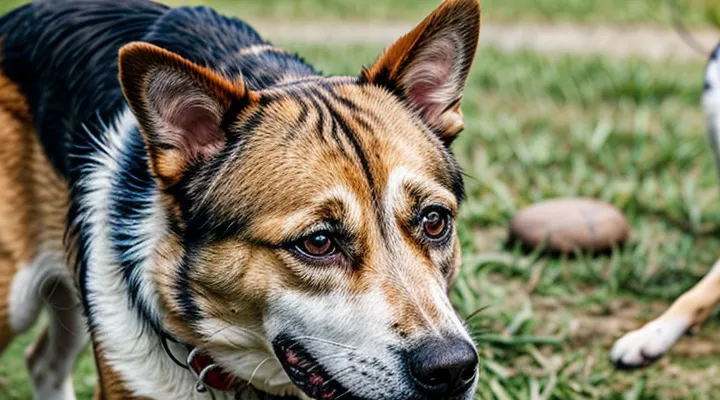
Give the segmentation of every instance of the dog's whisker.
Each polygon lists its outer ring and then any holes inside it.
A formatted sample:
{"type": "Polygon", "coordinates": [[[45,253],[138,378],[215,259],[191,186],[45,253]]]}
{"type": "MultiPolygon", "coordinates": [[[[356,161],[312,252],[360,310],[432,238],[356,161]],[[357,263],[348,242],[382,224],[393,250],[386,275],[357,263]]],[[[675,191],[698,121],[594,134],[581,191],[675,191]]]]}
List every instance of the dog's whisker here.
{"type": "Polygon", "coordinates": [[[255,376],[259,371],[262,366],[263,365],[268,361],[272,358],[271,357],[267,357],[259,363],[252,373],[250,378],[248,381],[247,386],[250,387],[252,383],[252,381],[255,376]]]}
{"type": "Polygon", "coordinates": [[[203,344],[207,344],[211,342],[214,337],[226,330],[232,327],[233,326],[229,324],[225,326],[212,333],[211,335],[206,338],[205,337],[202,341],[203,344]]]}
{"type": "Polygon", "coordinates": [[[354,370],[356,366],[352,365],[342,369],[332,376],[331,378],[324,382],[322,384],[323,387],[332,382],[335,381],[340,378],[347,375],[348,374],[344,374],[350,370],[354,370]]]}
{"type": "Polygon", "coordinates": [[[309,336],[305,335],[307,336],[299,336],[295,338],[296,342],[300,340],[305,339],[314,340],[323,343],[333,345],[344,348],[350,350],[356,351],[357,349],[356,347],[336,342],[333,341],[328,339],[321,338],[313,336],[309,336]]]}
{"type": "Polygon", "coordinates": [[[483,311],[487,310],[490,306],[491,305],[487,305],[479,308],[467,316],[464,320],[467,322],[481,314],[483,311]]]}
{"type": "Polygon", "coordinates": [[[269,381],[278,376],[279,375],[285,375],[285,373],[282,367],[278,366],[277,373],[273,374],[275,375],[270,375],[265,379],[264,384],[266,386],[268,385],[269,381]]]}
{"type": "Polygon", "coordinates": [[[322,359],[323,361],[346,357],[351,354],[353,353],[351,352],[345,352],[345,353],[326,355],[328,356],[318,357],[316,360],[316,365],[313,366],[307,370],[307,372],[311,372],[322,364],[320,362],[322,359]]]}
{"type": "Polygon", "coordinates": [[[214,332],[206,338],[202,339],[203,345],[210,344],[215,337],[224,331],[228,329],[232,328],[249,335],[258,341],[258,343],[264,343],[265,339],[256,332],[252,331],[252,330],[235,325],[231,324],[228,324],[214,332]]]}
{"type": "Polygon", "coordinates": [[[341,398],[350,393],[350,389],[347,390],[341,395],[336,398],[336,400],[341,398]]]}

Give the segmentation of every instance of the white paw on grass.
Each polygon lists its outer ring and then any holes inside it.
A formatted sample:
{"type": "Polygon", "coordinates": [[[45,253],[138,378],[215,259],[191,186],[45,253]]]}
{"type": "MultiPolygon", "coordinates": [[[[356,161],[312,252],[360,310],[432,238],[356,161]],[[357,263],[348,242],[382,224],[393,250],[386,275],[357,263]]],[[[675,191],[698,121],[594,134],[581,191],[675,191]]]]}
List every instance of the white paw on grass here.
{"type": "Polygon", "coordinates": [[[691,319],[686,317],[667,317],[654,320],[637,330],[628,333],[615,342],[610,354],[611,360],[617,369],[632,369],[647,366],[662,357],[672,346],[689,328],[691,324],[691,319]]]}

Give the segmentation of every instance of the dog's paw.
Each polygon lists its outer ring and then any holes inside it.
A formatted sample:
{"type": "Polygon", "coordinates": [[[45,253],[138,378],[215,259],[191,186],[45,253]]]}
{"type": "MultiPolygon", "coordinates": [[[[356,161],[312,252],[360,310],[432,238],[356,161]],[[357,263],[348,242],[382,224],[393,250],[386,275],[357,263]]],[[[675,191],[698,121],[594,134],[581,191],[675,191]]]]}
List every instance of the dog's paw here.
{"type": "Polygon", "coordinates": [[[690,319],[681,317],[656,319],[637,330],[628,333],[615,343],[610,354],[611,360],[617,369],[633,369],[647,366],[663,356],[672,346],[690,327],[690,319]]]}

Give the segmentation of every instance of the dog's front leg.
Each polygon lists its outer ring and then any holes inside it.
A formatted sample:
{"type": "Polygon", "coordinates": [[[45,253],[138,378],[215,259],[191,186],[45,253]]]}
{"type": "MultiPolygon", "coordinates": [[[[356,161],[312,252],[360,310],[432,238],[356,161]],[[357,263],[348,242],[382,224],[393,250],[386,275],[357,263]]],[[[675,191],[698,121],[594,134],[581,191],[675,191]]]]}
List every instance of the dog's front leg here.
{"type": "Polygon", "coordinates": [[[682,335],[691,328],[702,325],[716,305],[720,300],[720,260],[717,260],[708,274],[691,289],[676,300],[667,311],[655,320],[651,321],[639,329],[626,334],[616,342],[611,351],[611,359],[617,368],[621,369],[636,368],[646,366],[663,356],[682,335]]]}

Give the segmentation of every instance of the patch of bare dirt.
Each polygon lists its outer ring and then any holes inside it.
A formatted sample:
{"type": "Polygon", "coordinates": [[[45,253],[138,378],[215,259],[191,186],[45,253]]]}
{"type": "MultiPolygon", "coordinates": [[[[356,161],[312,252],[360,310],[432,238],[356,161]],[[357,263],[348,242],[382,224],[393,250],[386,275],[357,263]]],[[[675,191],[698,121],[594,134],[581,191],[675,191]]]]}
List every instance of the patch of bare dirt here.
{"type": "MultiPolygon", "coordinates": [[[[645,26],[626,27],[606,26],[590,26],[568,23],[549,24],[527,23],[508,23],[484,22],[481,31],[481,45],[496,47],[505,50],[527,49],[539,52],[562,54],[601,54],[621,58],[635,58],[689,60],[703,60],[707,54],[701,54],[691,48],[674,29],[645,26]]],[[[386,45],[409,30],[413,25],[406,23],[376,22],[324,21],[268,21],[256,20],[251,23],[268,38],[275,41],[300,42],[319,44],[367,44],[386,45]]],[[[689,33],[708,54],[720,38],[720,32],[709,30],[699,30],[689,33]]]]}
{"type": "Polygon", "coordinates": [[[601,343],[609,346],[615,339],[632,330],[639,328],[643,323],[656,316],[660,315],[667,305],[663,303],[643,303],[630,300],[615,300],[602,305],[595,305],[579,311],[570,322],[569,337],[573,346],[582,346],[588,343],[601,343]]]}

